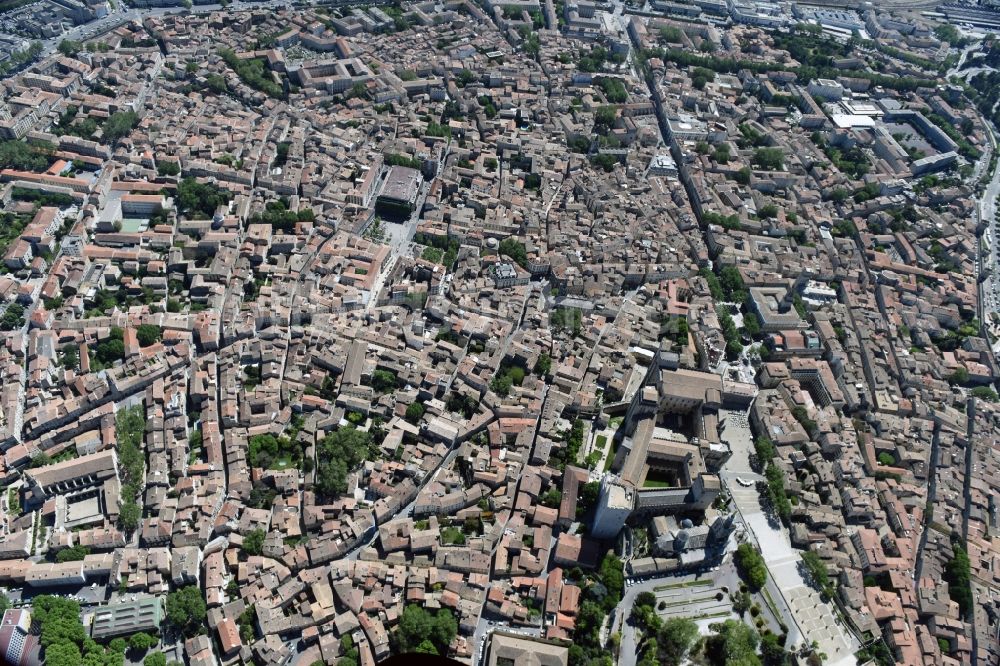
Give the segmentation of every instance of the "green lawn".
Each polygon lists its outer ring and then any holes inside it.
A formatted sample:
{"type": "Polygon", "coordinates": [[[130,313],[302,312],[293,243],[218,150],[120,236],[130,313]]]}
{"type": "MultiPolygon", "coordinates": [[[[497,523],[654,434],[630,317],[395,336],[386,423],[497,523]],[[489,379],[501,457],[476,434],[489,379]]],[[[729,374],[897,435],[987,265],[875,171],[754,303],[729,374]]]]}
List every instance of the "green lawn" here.
{"type": "Polygon", "coordinates": [[[654,587],[654,591],[658,591],[682,588],[686,587],[709,586],[713,585],[713,580],[706,578],[704,579],[700,579],[678,583],[667,584],[654,587]]]}
{"type": "Polygon", "coordinates": [[[667,481],[647,478],[644,482],[643,485],[644,488],[669,488],[674,487],[667,481]]]}
{"type": "Polygon", "coordinates": [[[283,455],[275,459],[271,466],[272,469],[277,469],[281,470],[296,467],[294,461],[288,456],[283,455]]]}
{"type": "Polygon", "coordinates": [[[604,467],[604,471],[609,471],[612,466],[614,462],[618,447],[617,443],[612,439],[611,449],[607,456],[604,467]]]}

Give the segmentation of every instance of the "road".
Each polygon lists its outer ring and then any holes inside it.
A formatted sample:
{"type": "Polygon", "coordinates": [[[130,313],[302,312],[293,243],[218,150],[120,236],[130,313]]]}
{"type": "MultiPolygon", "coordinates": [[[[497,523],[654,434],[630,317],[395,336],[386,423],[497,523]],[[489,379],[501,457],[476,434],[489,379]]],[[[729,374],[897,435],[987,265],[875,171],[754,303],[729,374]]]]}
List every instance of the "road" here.
{"type": "MultiPolygon", "coordinates": [[[[1000,327],[997,316],[1000,311],[1000,277],[997,273],[997,269],[1000,264],[1000,248],[998,248],[997,209],[997,200],[1000,195],[1000,161],[993,173],[991,179],[984,189],[979,202],[978,216],[986,226],[982,239],[982,250],[980,258],[980,275],[988,275],[980,286],[982,314],[982,318],[991,336],[994,354],[1000,354],[1000,327]]],[[[997,151],[997,140],[994,129],[987,123],[988,134],[993,152],[997,151]]]]}

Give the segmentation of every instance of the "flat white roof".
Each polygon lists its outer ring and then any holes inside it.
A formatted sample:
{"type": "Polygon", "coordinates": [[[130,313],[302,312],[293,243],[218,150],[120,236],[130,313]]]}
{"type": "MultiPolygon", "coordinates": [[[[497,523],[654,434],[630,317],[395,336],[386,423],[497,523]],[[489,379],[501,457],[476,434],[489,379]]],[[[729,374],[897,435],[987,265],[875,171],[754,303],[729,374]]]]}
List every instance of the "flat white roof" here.
{"type": "Polygon", "coordinates": [[[860,115],[834,114],[831,117],[832,122],[839,128],[871,127],[875,127],[875,119],[869,116],[860,115]]]}

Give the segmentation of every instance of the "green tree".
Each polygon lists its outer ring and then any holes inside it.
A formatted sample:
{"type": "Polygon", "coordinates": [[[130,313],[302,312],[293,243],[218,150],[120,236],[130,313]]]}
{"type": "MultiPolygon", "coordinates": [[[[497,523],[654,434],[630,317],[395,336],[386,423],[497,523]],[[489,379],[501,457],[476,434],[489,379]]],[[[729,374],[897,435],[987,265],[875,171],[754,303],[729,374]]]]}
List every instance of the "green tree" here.
{"type": "Polygon", "coordinates": [[[422,403],[413,402],[407,407],[405,415],[406,420],[415,424],[419,422],[425,413],[425,409],[422,403]]]}
{"type": "Polygon", "coordinates": [[[103,140],[106,142],[113,145],[130,133],[138,123],[138,115],[132,111],[121,111],[111,114],[102,126],[103,140]]]}
{"type": "Polygon", "coordinates": [[[41,630],[40,643],[45,648],[61,643],[72,643],[78,646],[83,644],[86,634],[80,620],[80,609],[78,603],[65,598],[48,595],[41,595],[33,599],[32,606],[32,619],[38,622],[41,630]]]}
{"type": "Polygon", "coordinates": [[[23,306],[18,303],[11,303],[6,309],[0,321],[0,329],[7,331],[11,331],[23,327],[25,323],[23,316],[25,311],[23,306]]]}
{"type": "Polygon", "coordinates": [[[815,586],[829,594],[830,581],[829,574],[825,563],[822,559],[815,551],[807,550],[802,553],[801,558],[806,569],[815,586]]]}
{"type": "Polygon", "coordinates": [[[166,666],[167,663],[165,655],[161,652],[154,652],[147,655],[146,656],[143,661],[143,666],[166,666]]]}
{"type": "Polygon", "coordinates": [[[243,552],[248,555],[253,556],[261,555],[266,534],[263,529],[258,528],[251,531],[244,536],[242,547],[243,552]]]}
{"type": "Polygon", "coordinates": [[[98,343],[95,353],[97,359],[102,363],[106,365],[110,365],[117,361],[124,359],[125,353],[124,341],[120,339],[110,339],[98,343]]]}
{"type": "Polygon", "coordinates": [[[759,552],[751,545],[747,543],[743,543],[738,547],[735,557],[735,562],[740,575],[747,583],[751,590],[755,592],[761,589],[767,581],[767,570],[763,559],[759,552]]]}
{"type": "Polygon", "coordinates": [[[51,645],[45,649],[45,657],[44,661],[47,666],[79,666],[82,662],[82,656],[79,648],[76,644],[69,642],[61,642],[51,645]]]}
{"type": "Polygon", "coordinates": [[[754,151],[752,158],[753,163],[763,169],[775,171],[781,169],[783,165],[783,154],[781,148],[759,148],[754,151]]]}
{"type": "Polygon", "coordinates": [[[70,57],[75,57],[82,47],[81,42],[66,39],[62,39],[58,45],[57,50],[63,55],[70,57]]]}
{"type": "Polygon", "coordinates": [[[664,621],[656,637],[657,651],[661,664],[668,666],[677,666],[685,660],[698,639],[699,634],[697,624],[689,618],[670,618],[664,621]]]}
{"type": "Polygon", "coordinates": [[[952,599],[957,602],[962,616],[967,618],[973,607],[973,598],[971,588],[971,566],[969,557],[962,545],[955,543],[953,547],[953,556],[946,566],[944,579],[949,583],[949,592],[952,599]]]}
{"type": "Polygon", "coordinates": [[[449,647],[457,632],[457,622],[449,609],[441,609],[433,613],[421,606],[412,604],[405,607],[393,639],[397,653],[418,651],[426,642],[435,650],[434,654],[447,655],[449,647]]]}
{"type": "Polygon", "coordinates": [[[186,586],[168,594],[166,602],[166,618],[172,625],[186,635],[190,636],[196,634],[203,624],[207,613],[206,603],[198,586],[186,586]]]}
{"type": "Polygon", "coordinates": [[[971,395],[977,398],[990,402],[998,402],[998,396],[996,392],[992,387],[986,386],[979,386],[971,389],[971,395]]]}
{"type": "Polygon", "coordinates": [[[145,652],[153,647],[158,643],[158,639],[156,637],[144,632],[138,632],[130,637],[128,642],[129,648],[141,652],[145,652]]]}
{"type": "Polygon", "coordinates": [[[386,393],[395,389],[398,387],[398,380],[396,374],[390,371],[376,369],[372,375],[372,386],[378,393],[386,393]]]}
{"type": "Polygon", "coordinates": [[[525,246],[521,243],[512,237],[509,237],[500,242],[498,249],[500,254],[507,256],[523,268],[527,268],[527,256],[525,246]]]}
{"type": "Polygon", "coordinates": [[[612,552],[608,552],[602,560],[598,570],[599,579],[608,591],[608,595],[605,599],[605,610],[610,611],[618,602],[622,597],[624,590],[624,570],[622,561],[612,552]]]}
{"type": "Polygon", "coordinates": [[[505,397],[509,395],[513,383],[510,375],[504,372],[497,372],[494,376],[491,382],[490,387],[499,397],[505,397]]]}
{"type": "Polygon", "coordinates": [[[149,347],[162,339],[162,329],[158,326],[150,324],[141,324],[136,331],[137,339],[141,347],[149,347]]]}
{"type": "Polygon", "coordinates": [[[760,646],[762,658],[764,666],[787,666],[790,657],[779,640],[778,636],[770,632],[766,632],[762,637],[760,646]]]}
{"type": "Polygon", "coordinates": [[[562,494],[559,488],[554,485],[539,497],[539,503],[544,506],[551,508],[557,508],[561,505],[562,494]]]}
{"type": "Polygon", "coordinates": [[[414,652],[418,653],[438,655],[439,654],[433,643],[429,640],[424,639],[415,649],[414,652]]]}
{"type": "Polygon", "coordinates": [[[318,447],[317,455],[318,465],[315,484],[317,491],[328,497],[338,497],[347,491],[347,475],[369,457],[372,440],[371,433],[351,427],[342,427],[323,438],[318,447]]]}
{"type": "Polygon", "coordinates": [[[157,164],[157,171],[160,176],[177,176],[180,172],[180,167],[177,162],[169,161],[159,161],[157,164]]]}
{"type": "Polygon", "coordinates": [[[127,501],[121,506],[119,514],[119,523],[123,530],[127,532],[132,532],[138,528],[142,512],[140,507],[133,501],[127,501]]]}
{"type": "Polygon", "coordinates": [[[189,219],[208,219],[212,217],[218,207],[229,202],[232,196],[230,192],[208,183],[200,183],[192,178],[185,178],[178,182],[176,200],[178,212],[189,219]]]}
{"type": "Polygon", "coordinates": [[[544,377],[550,375],[552,362],[550,355],[544,352],[539,355],[534,368],[534,373],[539,376],[544,377]]]}
{"type": "Polygon", "coordinates": [[[759,638],[756,632],[749,626],[741,622],[730,619],[718,626],[717,633],[707,639],[705,645],[705,656],[708,662],[714,666],[760,666],[760,660],[756,653],[759,638]]]}
{"type": "Polygon", "coordinates": [[[84,557],[90,553],[90,549],[84,546],[77,545],[59,551],[56,556],[56,560],[60,563],[74,561],[80,561],[84,559],[84,557]]]}

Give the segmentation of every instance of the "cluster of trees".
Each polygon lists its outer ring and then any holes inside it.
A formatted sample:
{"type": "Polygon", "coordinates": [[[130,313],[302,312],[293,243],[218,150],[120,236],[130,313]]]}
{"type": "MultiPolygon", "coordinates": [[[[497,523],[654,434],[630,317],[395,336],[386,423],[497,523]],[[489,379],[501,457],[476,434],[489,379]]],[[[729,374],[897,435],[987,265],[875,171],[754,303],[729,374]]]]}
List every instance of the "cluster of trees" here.
{"type": "Polygon", "coordinates": [[[138,115],[133,111],[121,111],[111,114],[103,124],[102,129],[103,140],[107,143],[114,144],[118,142],[121,138],[128,136],[138,123],[138,115]]]}
{"type": "Polygon", "coordinates": [[[784,481],[784,472],[772,461],[767,464],[765,471],[766,479],[763,496],[766,502],[780,519],[787,525],[791,517],[791,502],[786,491],[784,481]]]}
{"type": "Polygon", "coordinates": [[[487,119],[491,119],[495,118],[498,112],[492,100],[489,96],[483,95],[476,98],[482,108],[483,112],[487,119]]]}
{"type": "Polygon", "coordinates": [[[527,268],[528,263],[527,258],[526,249],[524,245],[512,237],[508,237],[499,243],[498,251],[500,255],[505,255],[515,262],[523,268],[527,268]]]}
{"type": "Polygon", "coordinates": [[[157,171],[160,176],[175,176],[180,174],[180,166],[178,162],[168,161],[157,161],[157,171]]]}
{"type": "MultiPolygon", "coordinates": [[[[582,589],[581,601],[573,637],[573,643],[569,649],[569,663],[573,666],[585,664],[603,664],[611,666],[611,658],[601,644],[600,637],[600,630],[607,614],[614,610],[621,599],[624,588],[623,562],[611,552],[607,552],[596,572],[590,576],[576,582],[582,589]]],[[[578,572],[571,572],[571,578],[579,578],[582,574],[578,572]]]]}
{"type": "Polygon", "coordinates": [[[399,380],[397,376],[394,372],[388,370],[376,369],[373,373],[371,383],[374,390],[379,393],[387,393],[394,390],[399,387],[399,380]]]}
{"type": "Polygon", "coordinates": [[[401,166],[421,170],[422,164],[419,159],[410,157],[397,153],[388,153],[383,156],[384,163],[391,166],[401,166]]]}
{"type": "Polygon", "coordinates": [[[825,598],[831,597],[833,593],[833,584],[830,578],[826,564],[818,554],[810,549],[802,553],[801,557],[803,564],[813,583],[823,594],[825,598]]]}
{"type": "Polygon", "coordinates": [[[429,246],[435,249],[443,250],[444,254],[439,263],[448,268],[452,266],[457,258],[459,246],[458,241],[445,238],[421,234],[414,238],[414,242],[429,246]]]}
{"type": "Polygon", "coordinates": [[[754,442],[755,456],[754,466],[757,471],[761,471],[773,460],[777,453],[776,448],[771,440],[765,436],[761,436],[756,438],[754,442]]]}
{"type": "Polygon", "coordinates": [[[410,604],[403,610],[398,627],[392,638],[395,653],[413,652],[443,656],[448,655],[449,647],[457,632],[457,621],[450,610],[443,608],[434,613],[419,605],[410,604]]]}
{"type": "MultiPolygon", "coordinates": [[[[0,64],[0,76],[5,75],[34,60],[42,51],[44,47],[42,43],[38,41],[33,41],[27,49],[13,52],[7,60],[0,64]]],[[[32,0],[4,0],[0,5],[0,13],[4,13],[14,8],[28,4],[32,0]]]]}
{"type": "Polygon", "coordinates": [[[696,652],[700,642],[697,624],[689,618],[676,617],[662,620],[656,612],[656,595],[651,592],[644,592],[637,595],[629,620],[640,630],[639,655],[638,666],[678,666],[696,652]]]}
{"type": "Polygon", "coordinates": [[[559,448],[559,450],[553,453],[551,457],[554,462],[554,466],[563,471],[567,464],[576,464],[578,455],[583,443],[584,427],[583,421],[576,419],[572,422],[570,431],[564,435],[565,446],[559,448]]]}
{"type": "Polygon", "coordinates": [[[67,343],[61,350],[61,354],[60,361],[62,366],[67,369],[76,369],[79,363],[79,352],[77,346],[72,343],[67,343]]]}
{"type": "Polygon", "coordinates": [[[796,419],[811,438],[816,436],[818,432],[818,425],[814,420],[809,417],[807,408],[801,406],[797,406],[792,409],[792,416],[796,419]]]}
{"type": "MultiPolygon", "coordinates": [[[[40,643],[44,650],[44,663],[50,666],[124,666],[126,652],[131,648],[141,654],[156,644],[158,639],[145,633],[136,633],[127,641],[123,638],[114,639],[105,647],[100,645],[88,636],[82,623],[79,604],[67,598],[47,595],[34,597],[32,604],[32,618],[40,628],[40,643]]],[[[158,659],[149,655],[144,662],[146,666],[167,666],[161,653],[154,653],[160,655],[158,659]]]]}
{"type": "Polygon", "coordinates": [[[561,491],[558,486],[558,485],[554,484],[544,492],[539,498],[539,503],[543,506],[550,508],[557,508],[561,505],[562,497],[561,491]]]}
{"type": "Polygon", "coordinates": [[[275,200],[267,203],[263,212],[252,216],[250,222],[267,224],[285,233],[292,233],[296,224],[300,222],[312,222],[315,218],[314,211],[310,208],[305,208],[298,211],[290,211],[282,200],[275,200]]]}
{"type": "Polygon", "coordinates": [[[658,34],[661,41],[671,44],[679,44],[683,42],[683,33],[680,28],[673,26],[665,26],[660,29],[658,34]]]}
{"type": "Polygon", "coordinates": [[[49,167],[55,148],[52,144],[45,142],[35,142],[29,143],[17,140],[1,140],[0,145],[0,168],[9,168],[30,171],[43,171],[49,167]]]}
{"type": "Polygon", "coordinates": [[[614,170],[614,166],[620,162],[619,157],[613,154],[607,153],[597,153],[599,154],[592,155],[590,159],[591,163],[600,168],[607,173],[609,173],[614,170]]]}
{"type": "Polygon", "coordinates": [[[169,623],[186,636],[192,636],[198,633],[203,627],[207,612],[206,604],[200,589],[197,585],[190,585],[169,593],[167,597],[165,608],[166,617],[169,623]]]}
{"type": "Polygon", "coordinates": [[[749,294],[741,275],[735,266],[723,266],[717,276],[707,268],[702,268],[699,274],[705,279],[708,284],[710,292],[714,300],[743,304],[748,300],[749,294]]]}
{"type": "Polygon", "coordinates": [[[727,216],[711,211],[707,211],[702,214],[702,223],[705,225],[717,225],[727,230],[740,230],[741,226],[738,215],[734,214],[727,216]]]}
{"type": "Polygon", "coordinates": [[[141,502],[141,492],[144,480],[145,460],[143,449],[145,425],[145,414],[143,404],[119,410],[116,416],[116,433],[118,457],[122,480],[121,495],[122,504],[119,515],[119,522],[122,529],[127,532],[132,532],[138,527],[142,512],[141,502]]]}
{"type": "Polygon", "coordinates": [[[579,336],[582,331],[582,313],[579,308],[567,307],[559,307],[552,311],[549,317],[550,328],[555,332],[564,331],[570,332],[575,337],[579,336]]]}
{"type": "Polygon", "coordinates": [[[491,389],[501,397],[506,397],[509,393],[512,386],[520,386],[522,383],[527,373],[526,369],[519,365],[503,365],[494,376],[490,385],[491,389]]]}
{"type": "MultiPolygon", "coordinates": [[[[818,133],[813,133],[812,139],[823,151],[827,158],[842,172],[856,179],[860,178],[867,174],[870,168],[870,164],[864,152],[858,145],[842,150],[827,143],[818,133]]],[[[838,196],[834,200],[848,197],[845,191],[842,197],[838,196]]]]}
{"type": "Polygon", "coordinates": [[[748,543],[742,543],[737,549],[734,559],[739,574],[753,592],[759,591],[766,584],[767,576],[767,570],[766,565],[759,551],[748,543]]]}
{"type": "Polygon", "coordinates": [[[743,346],[740,340],[738,331],[732,318],[726,306],[717,306],[717,313],[720,324],[726,343],[726,358],[731,361],[739,357],[743,350],[743,346]]]}
{"type": "Polygon", "coordinates": [[[342,427],[326,436],[319,444],[317,448],[318,465],[315,486],[318,492],[328,497],[338,497],[347,491],[347,475],[372,455],[372,437],[370,433],[349,427],[342,427]]]}
{"type": "Polygon", "coordinates": [[[783,165],[783,151],[779,148],[763,147],[755,150],[751,158],[752,163],[762,169],[772,171],[776,171],[781,169],[783,165]]]}
{"type": "Polygon", "coordinates": [[[10,331],[22,328],[25,324],[24,315],[25,310],[23,306],[16,302],[8,305],[0,319],[0,330],[10,331]]]}
{"type": "Polygon", "coordinates": [[[124,332],[121,328],[113,327],[110,331],[109,336],[97,344],[94,354],[101,365],[107,366],[125,358],[125,349],[123,339],[124,332]]]}
{"type": "Polygon", "coordinates": [[[952,600],[958,603],[962,617],[968,617],[973,608],[973,597],[971,587],[971,569],[970,560],[966,550],[959,542],[952,545],[953,555],[946,566],[944,579],[949,583],[949,593],[952,600]]]}
{"type": "Polygon", "coordinates": [[[88,547],[80,545],[76,545],[71,547],[60,550],[56,556],[56,561],[60,563],[75,561],[82,561],[86,555],[90,554],[90,550],[88,547]]]}
{"type": "Polygon", "coordinates": [[[248,532],[243,538],[242,549],[243,553],[249,556],[256,556],[261,555],[264,541],[267,533],[259,527],[248,532]]]}
{"type": "Polygon", "coordinates": [[[600,77],[594,81],[601,89],[608,101],[614,104],[622,104],[626,102],[628,97],[627,91],[624,85],[620,79],[607,77],[600,77]]]}
{"type": "Polygon", "coordinates": [[[219,49],[219,54],[227,65],[235,72],[242,82],[250,87],[276,99],[283,99],[285,95],[284,88],[273,80],[273,78],[267,68],[266,62],[261,58],[240,59],[233,50],[226,48],[219,49]]]}
{"type": "Polygon", "coordinates": [[[467,419],[471,418],[477,411],[479,404],[477,400],[468,395],[462,394],[456,391],[450,393],[446,403],[446,408],[451,412],[460,413],[467,419]]]}
{"type": "Polygon", "coordinates": [[[705,640],[704,650],[706,661],[713,666],[724,666],[737,663],[741,666],[760,666],[761,662],[757,653],[760,637],[752,627],[739,621],[730,619],[718,625],[712,625],[715,632],[705,640]]]}
{"type": "Polygon", "coordinates": [[[615,61],[619,61],[615,56],[611,56],[603,46],[597,45],[591,49],[590,53],[581,57],[577,61],[577,68],[584,72],[591,73],[599,71],[603,69],[604,63],[610,59],[615,61]]]}
{"type": "Polygon", "coordinates": [[[684,348],[688,345],[689,339],[689,325],[685,316],[669,316],[661,318],[659,337],[660,340],[669,339],[673,341],[675,347],[684,348]]]}
{"type": "Polygon", "coordinates": [[[287,458],[294,465],[298,466],[302,460],[303,452],[301,447],[296,440],[283,436],[276,437],[269,433],[250,437],[248,443],[248,460],[253,467],[268,469],[280,459],[287,458]]]}
{"type": "Polygon", "coordinates": [[[147,347],[159,342],[162,338],[162,330],[160,326],[149,324],[142,324],[136,329],[137,341],[141,347],[147,347]]]}
{"type": "Polygon", "coordinates": [[[208,219],[212,217],[219,206],[227,205],[233,195],[227,190],[220,188],[213,184],[201,183],[192,178],[184,178],[178,184],[176,198],[178,212],[189,219],[193,218],[208,219]]]}

